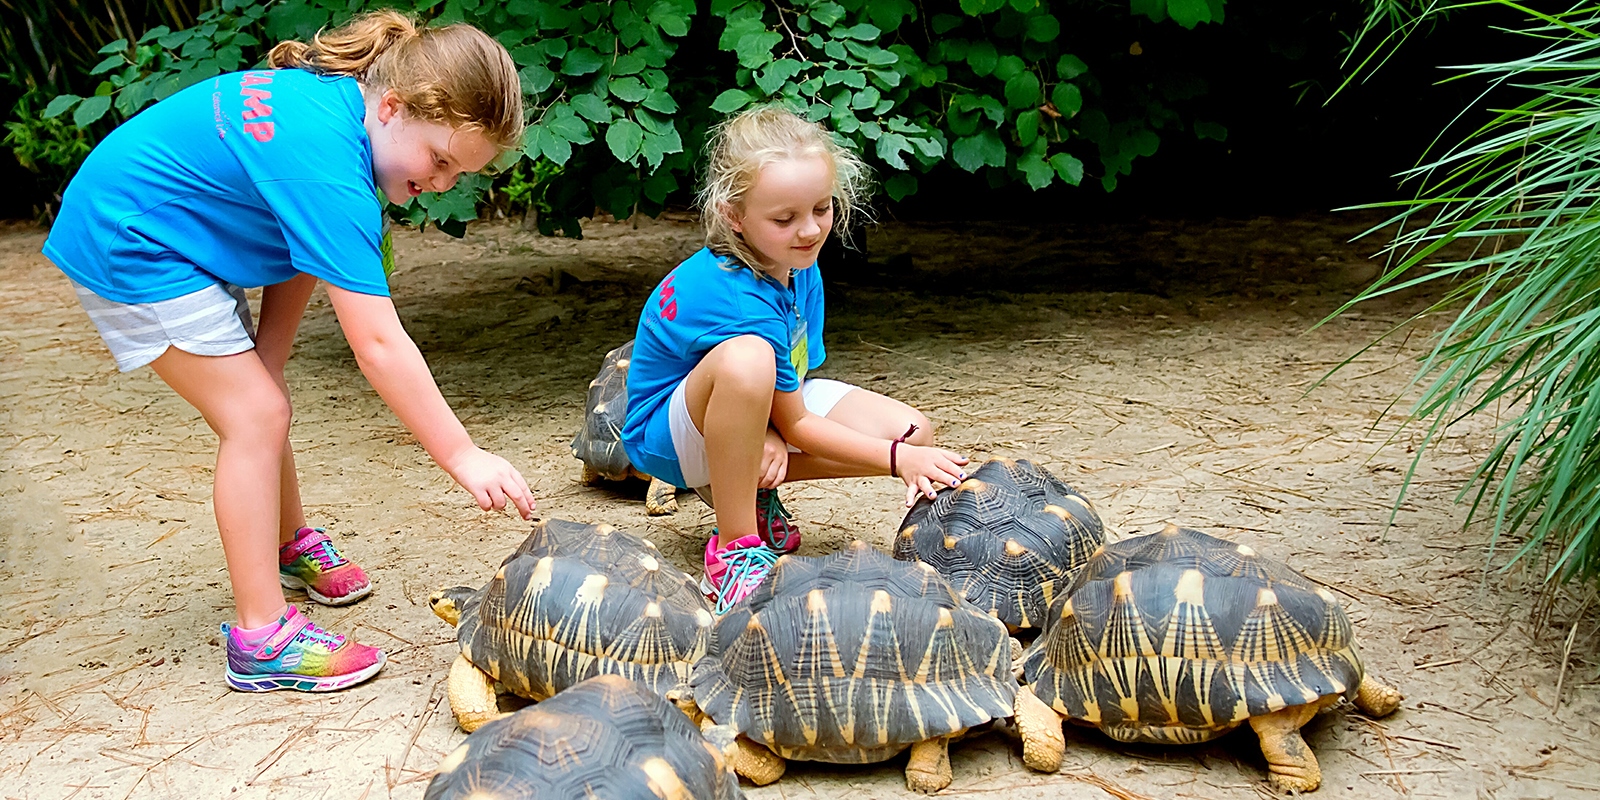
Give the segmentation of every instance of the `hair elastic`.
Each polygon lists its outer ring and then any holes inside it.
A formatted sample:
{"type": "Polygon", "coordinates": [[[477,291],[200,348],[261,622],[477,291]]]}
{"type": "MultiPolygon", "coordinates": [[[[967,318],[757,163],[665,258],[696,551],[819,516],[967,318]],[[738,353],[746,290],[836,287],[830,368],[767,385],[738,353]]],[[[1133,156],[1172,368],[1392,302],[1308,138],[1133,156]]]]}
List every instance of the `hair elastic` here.
{"type": "Polygon", "coordinates": [[[913,423],[909,427],[905,433],[891,442],[889,453],[890,474],[893,477],[899,478],[897,467],[897,448],[899,444],[904,442],[918,430],[919,426],[913,423]]]}

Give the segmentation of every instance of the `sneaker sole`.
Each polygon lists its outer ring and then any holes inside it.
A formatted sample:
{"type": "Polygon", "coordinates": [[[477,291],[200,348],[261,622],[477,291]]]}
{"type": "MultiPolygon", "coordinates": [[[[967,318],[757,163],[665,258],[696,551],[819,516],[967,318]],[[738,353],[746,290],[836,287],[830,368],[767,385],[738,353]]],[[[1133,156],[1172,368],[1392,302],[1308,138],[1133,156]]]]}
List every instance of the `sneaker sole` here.
{"type": "Polygon", "coordinates": [[[280,572],[280,584],[285,588],[298,591],[304,591],[310,599],[322,605],[335,606],[347,605],[361,599],[370,594],[372,587],[370,582],[361,588],[339,597],[332,597],[321,594],[303,580],[297,577],[280,572]]]}
{"type": "Polygon", "coordinates": [[[289,690],[305,692],[330,692],[347,688],[370,679],[386,664],[386,655],[380,654],[378,661],[368,667],[356,672],[338,676],[316,677],[287,673],[259,675],[241,675],[228,668],[225,680],[232,689],[243,692],[264,692],[282,690],[289,690]]]}

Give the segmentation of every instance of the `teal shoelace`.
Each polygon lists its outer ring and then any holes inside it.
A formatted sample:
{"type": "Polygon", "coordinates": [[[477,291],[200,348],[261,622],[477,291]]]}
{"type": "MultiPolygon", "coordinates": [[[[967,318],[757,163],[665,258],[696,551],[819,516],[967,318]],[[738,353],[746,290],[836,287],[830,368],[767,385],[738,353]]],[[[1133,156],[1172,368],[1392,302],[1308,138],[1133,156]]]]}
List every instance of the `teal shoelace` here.
{"type": "Polygon", "coordinates": [[[755,546],[724,552],[718,556],[727,567],[722,576],[720,586],[715,586],[715,614],[724,614],[766,578],[778,559],[778,554],[763,546],[755,546]],[[739,588],[747,585],[742,593],[739,588]]]}

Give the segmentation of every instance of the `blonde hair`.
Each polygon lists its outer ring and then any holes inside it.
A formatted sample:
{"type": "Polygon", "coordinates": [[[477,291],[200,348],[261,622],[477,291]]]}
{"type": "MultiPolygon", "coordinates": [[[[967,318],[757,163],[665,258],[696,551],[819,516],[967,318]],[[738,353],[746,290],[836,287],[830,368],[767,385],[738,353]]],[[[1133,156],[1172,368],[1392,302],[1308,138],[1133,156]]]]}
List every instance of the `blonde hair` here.
{"type": "Polygon", "coordinates": [[[831,168],[834,178],[835,231],[846,241],[852,216],[865,213],[864,205],[869,189],[869,169],[856,153],[840,145],[827,130],[781,106],[765,105],[746,110],[712,128],[708,138],[708,161],[705,180],[698,197],[708,247],[713,253],[730,258],[753,269],[759,269],[760,261],[734,227],[729,215],[742,210],[744,199],[765,166],[779,161],[821,156],[831,168]]]}
{"type": "Polygon", "coordinates": [[[524,127],[522,89],[514,62],[500,43],[472,25],[454,24],[436,28],[419,27],[411,18],[390,9],[358,15],[342,27],[318,32],[310,42],[282,41],[269,52],[268,63],[272,68],[298,68],[322,74],[351,76],[370,86],[392,90],[414,118],[442,123],[459,130],[477,131],[503,151],[518,146],[524,127]]]}

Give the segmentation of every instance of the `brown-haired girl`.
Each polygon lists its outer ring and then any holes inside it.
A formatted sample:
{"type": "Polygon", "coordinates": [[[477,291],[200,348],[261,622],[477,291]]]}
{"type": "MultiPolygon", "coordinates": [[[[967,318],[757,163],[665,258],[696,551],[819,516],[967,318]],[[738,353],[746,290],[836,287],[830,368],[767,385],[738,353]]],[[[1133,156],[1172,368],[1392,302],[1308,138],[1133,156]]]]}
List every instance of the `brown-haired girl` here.
{"type": "Polygon", "coordinates": [[[461,173],[480,171],[521,137],[524,121],[519,76],[502,45],[466,24],[424,29],[395,12],[376,12],[303,42],[285,42],[271,50],[268,69],[223,75],[173,94],[116,129],[93,151],[68,188],[43,253],[71,278],[78,296],[123,372],[147,365],[200,413],[219,437],[213,503],[235,599],[237,623],[225,624],[228,684],[242,691],[341,689],[367,679],[384,666],[384,653],[323,630],[284,600],[283,586],[304,590],[320,604],[351,603],[371,591],[368,579],[323,530],[307,526],[289,441],[290,397],[282,373],[312,290],[321,279],[362,373],[432,457],[487,510],[513,505],[528,519],[535,503],[524,479],[507,461],[477,448],[445,402],[420,352],[405,333],[389,296],[380,193],[393,203],[451,188],[461,173]],[[264,287],[258,319],[253,323],[242,287],[264,287]]]}
{"type": "Polygon", "coordinates": [[[964,476],[965,457],[933,447],[933,427],[921,413],[901,402],[842,382],[806,378],[826,357],[823,341],[824,301],[816,256],[836,222],[846,224],[865,193],[866,170],[856,155],[837,144],[826,130],[778,106],[745,111],[712,131],[706,181],[700,201],[708,245],[671,272],[653,292],[640,317],[629,372],[629,408],[622,439],[631,461],[645,472],[688,489],[710,485],[718,528],[706,545],[702,588],[722,613],[762,582],[780,554],[798,548],[799,538],[777,498],[776,488],[786,481],[889,474],[905,481],[907,506],[919,492],[932,497],[938,485],[956,485],[964,476]]]}

